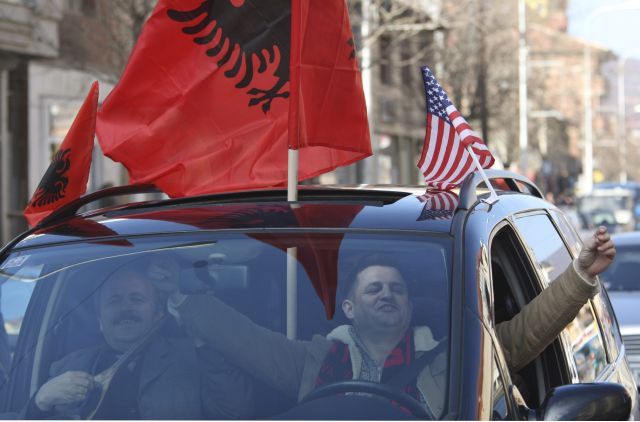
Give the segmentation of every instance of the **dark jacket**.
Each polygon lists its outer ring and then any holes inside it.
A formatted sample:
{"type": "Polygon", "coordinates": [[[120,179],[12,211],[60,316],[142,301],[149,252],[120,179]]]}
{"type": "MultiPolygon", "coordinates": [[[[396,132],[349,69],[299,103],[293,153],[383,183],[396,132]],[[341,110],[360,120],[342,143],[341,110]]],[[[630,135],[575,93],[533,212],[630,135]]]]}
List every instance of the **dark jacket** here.
{"type": "MultiPolygon", "coordinates": [[[[208,418],[229,419],[250,417],[252,411],[252,388],[250,379],[224,361],[220,355],[208,347],[200,353],[195,346],[192,339],[170,339],[158,336],[142,352],[137,401],[138,407],[138,416],[143,419],[199,419],[208,418]]],[[[68,371],[83,371],[95,374],[96,361],[105,346],[98,346],[73,352],[51,366],[50,371],[51,378],[68,371]]],[[[71,418],[80,413],[80,404],[56,407],[50,416],[71,418]]],[[[113,382],[110,388],[119,388],[113,382]]],[[[30,417],[27,410],[25,417],[30,417]]]]}

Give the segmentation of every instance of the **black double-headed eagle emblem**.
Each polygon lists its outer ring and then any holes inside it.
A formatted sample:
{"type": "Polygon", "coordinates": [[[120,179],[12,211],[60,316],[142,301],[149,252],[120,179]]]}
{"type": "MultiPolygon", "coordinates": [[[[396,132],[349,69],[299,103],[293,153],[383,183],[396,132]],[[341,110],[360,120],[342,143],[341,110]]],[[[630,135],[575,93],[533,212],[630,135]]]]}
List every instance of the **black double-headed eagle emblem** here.
{"type": "Polygon", "coordinates": [[[29,206],[36,207],[43,207],[59,200],[65,197],[67,188],[69,181],[66,174],[71,167],[71,156],[70,158],[71,148],[59,150],[54,156],[51,163],[37,188],[32,200],[29,202],[29,206]]]}
{"type": "Polygon", "coordinates": [[[168,10],[168,17],[175,21],[189,24],[181,29],[183,33],[195,36],[193,40],[196,44],[211,46],[206,51],[207,56],[217,59],[217,66],[226,68],[224,75],[229,78],[242,77],[234,86],[239,89],[251,86],[247,93],[250,97],[249,106],[261,105],[262,110],[265,114],[270,110],[272,101],[277,98],[289,98],[289,91],[283,88],[289,81],[291,0],[205,0],[194,10],[168,10]],[[277,56],[278,60],[274,73],[275,81],[272,86],[260,88],[252,85],[256,74],[266,72],[269,63],[273,63],[277,56]]]}

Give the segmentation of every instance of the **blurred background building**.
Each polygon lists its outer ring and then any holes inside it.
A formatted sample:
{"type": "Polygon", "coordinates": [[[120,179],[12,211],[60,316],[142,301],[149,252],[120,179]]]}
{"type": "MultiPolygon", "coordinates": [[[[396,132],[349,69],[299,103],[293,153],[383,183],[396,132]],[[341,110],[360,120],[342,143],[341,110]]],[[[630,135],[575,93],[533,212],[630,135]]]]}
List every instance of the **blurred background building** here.
{"type": "MultiPolygon", "coordinates": [[[[568,33],[567,0],[488,1],[484,0],[348,0],[368,105],[375,157],[320,177],[318,183],[424,183],[416,166],[424,138],[425,104],[420,65],[430,66],[454,103],[497,156],[497,165],[519,171],[536,180],[542,189],[558,201],[569,201],[576,192],[584,161],[586,129],[593,127],[593,181],[640,180],[637,149],[640,142],[640,62],[632,57],[619,57],[606,48],[575,38],[568,33]],[[592,104],[592,125],[585,125],[585,103],[592,104]],[[519,115],[523,85],[525,105],[524,121],[519,115]],[[525,65],[526,79],[519,79],[519,66],[525,65]],[[584,81],[590,81],[590,103],[584,81]],[[518,4],[524,4],[524,15],[519,12],[518,4]],[[524,16],[524,33],[518,29],[524,16]],[[526,55],[517,54],[524,44],[526,55]]],[[[116,82],[155,0],[0,0],[0,178],[2,185],[0,232],[3,244],[27,227],[21,213],[49,164],[50,157],[64,137],[93,79],[100,82],[102,100],[116,82]]],[[[89,192],[108,184],[118,185],[127,183],[125,169],[102,156],[97,143],[89,185],[89,192]]]]}

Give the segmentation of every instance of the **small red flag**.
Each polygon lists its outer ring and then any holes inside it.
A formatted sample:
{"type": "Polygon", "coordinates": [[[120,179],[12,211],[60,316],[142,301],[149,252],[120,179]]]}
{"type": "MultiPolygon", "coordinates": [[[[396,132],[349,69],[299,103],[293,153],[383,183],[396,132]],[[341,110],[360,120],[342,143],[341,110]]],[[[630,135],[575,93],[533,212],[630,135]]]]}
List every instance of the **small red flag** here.
{"type": "Polygon", "coordinates": [[[53,157],[52,161],[24,211],[24,215],[31,227],[36,225],[53,211],[83,195],[86,191],[90,168],[94,141],[97,109],[99,90],[98,84],[96,80],[92,85],[88,94],[61,145],[53,157]]]}
{"type": "Polygon", "coordinates": [[[104,102],[98,115],[97,134],[104,153],[128,169],[131,183],[153,183],[172,197],[273,186],[285,186],[287,179],[287,148],[300,149],[299,180],[307,179],[371,155],[366,109],[345,1],[277,0],[262,1],[160,0],[145,26],[119,83],[104,102]]]}

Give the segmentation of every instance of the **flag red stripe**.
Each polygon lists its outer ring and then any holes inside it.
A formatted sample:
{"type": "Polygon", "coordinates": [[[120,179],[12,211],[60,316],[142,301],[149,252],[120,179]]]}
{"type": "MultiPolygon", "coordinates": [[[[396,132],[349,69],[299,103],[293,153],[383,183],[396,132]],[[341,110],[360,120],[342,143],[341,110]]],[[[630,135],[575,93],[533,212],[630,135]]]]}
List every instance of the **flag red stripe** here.
{"type": "Polygon", "coordinates": [[[452,129],[448,123],[441,119],[441,125],[439,125],[439,131],[437,135],[438,143],[436,144],[438,148],[438,154],[435,161],[434,160],[434,165],[429,177],[434,179],[439,180],[443,170],[443,166],[446,166],[448,156],[446,152],[450,145],[452,140],[455,135],[452,129]],[[440,141],[445,138],[449,140],[445,142],[440,141]]]}
{"type": "Polygon", "coordinates": [[[445,145],[446,147],[444,151],[444,156],[442,157],[441,164],[439,170],[439,178],[442,179],[442,174],[447,170],[449,162],[446,158],[451,156],[452,151],[455,144],[455,132],[450,130],[449,135],[449,141],[445,145]]]}
{"type": "Polygon", "coordinates": [[[480,165],[484,168],[490,167],[495,161],[491,153],[460,113],[453,105],[449,105],[446,110],[451,124],[429,113],[427,115],[427,126],[424,144],[418,166],[423,174],[428,185],[444,190],[448,190],[459,185],[475,168],[475,163],[471,154],[477,155],[480,165]],[[438,122],[437,126],[433,125],[434,120],[438,122]]]}
{"type": "MultiPolygon", "coordinates": [[[[424,142],[423,145],[420,158],[418,162],[418,168],[422,168],[423,165],[426,158],[426,156],[428,148],[428,142],[424,142]]],[[[432,119],[432,115],[428,113],[426,120],[426,128],[430,127],[432,119]]]]}
{"type": "Polygon", "coordinates": [[[451,143],[455,145],[457,149],[456,148],[455,160],[449,160],[449,170],[438,178],[442,181],[449,182],[456,179],[452,177],[458,174],[459,164],[455,165],[456,163],[460,163],[463,158],[464,154],[464,149],[460,142],[458,137],[455,131],[452,131],[454,138],[451,143]]]}
{"type": "Polygon", "coordinates": [[[437,178],[437,166],[439,166],[438,160],[440,156],[440,150],[446,147],[441,140],[444,136],[443,132],[446,124],[442,119],[434,118],[437,123],[434,130],[431,133],[427,132],[427,137],[432,153],[427,156],[428,160],[425,167],[422,170],[426,178],[437,178]]]}
{"type": "Polygon", "coordinates": [[[427,168],[422,171],[426,175],[432,173],[437,164],[438,157],[440,156],[440,151],[442,147],[442,143],[439,140],[445,127],[445,123],[442,119],[436,118],[432,118],[430,127],[428,125],[427,136],[427,140],[431,154],[427,154],[428,162],[427,168]]]}

